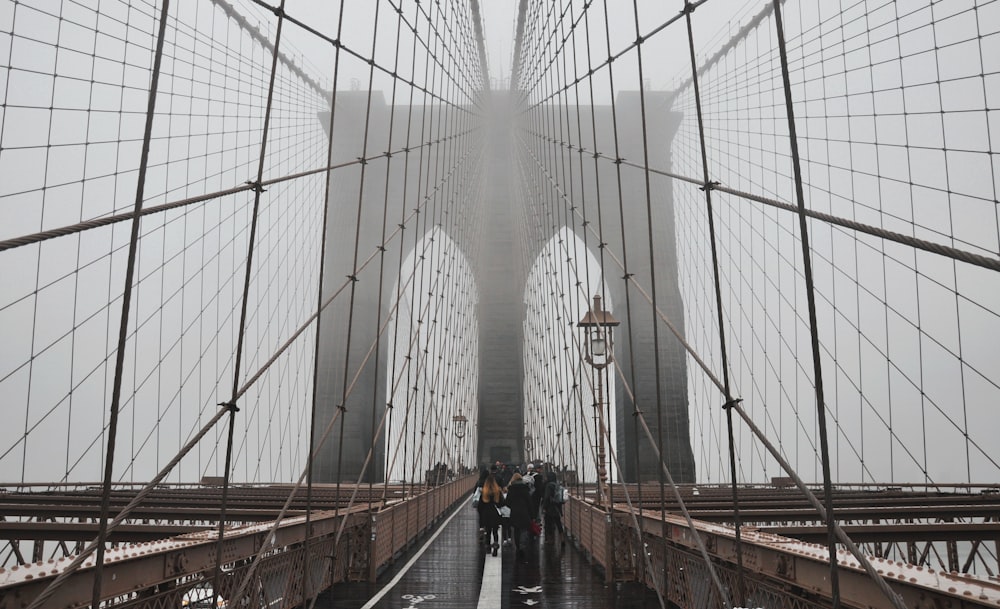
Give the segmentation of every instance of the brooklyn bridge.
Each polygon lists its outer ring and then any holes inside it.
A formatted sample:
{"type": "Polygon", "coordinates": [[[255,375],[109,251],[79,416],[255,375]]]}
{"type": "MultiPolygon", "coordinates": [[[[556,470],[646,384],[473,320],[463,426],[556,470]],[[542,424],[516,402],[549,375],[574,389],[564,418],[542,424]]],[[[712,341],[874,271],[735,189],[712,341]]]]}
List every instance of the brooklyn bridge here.
{"type": "Polygon", "coordinates": [[[0,609],[551,607],[958,609],[1000,606],[1000,3],[996,0],[63,0],[0,1],[0,609]],[[536,513],[543,530],[516,551],[481,544],[472,491],[490,470],[542,473],[567,491],[566,501],[536,513]]]}

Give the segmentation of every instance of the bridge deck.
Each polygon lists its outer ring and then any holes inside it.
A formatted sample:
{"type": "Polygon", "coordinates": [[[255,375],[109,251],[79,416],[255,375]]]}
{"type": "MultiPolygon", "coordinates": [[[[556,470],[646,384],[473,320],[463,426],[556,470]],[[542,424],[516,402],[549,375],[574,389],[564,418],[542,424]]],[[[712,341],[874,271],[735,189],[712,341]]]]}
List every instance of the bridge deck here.
{"type": "Polygon", "coordinates": [[[546,543],[545,533],[531,545],[526,562],[517,562],[512,545],[502,548],[495,559],[476,541],[478,525],[476,513],[465,504],[449,515],[435,534],[417,544],[409,554],[403,557],[374,584],[362,583],[339,584],[329,593],[322,595],[315,606],[320,609],[381,609],[418,607],[422,609],[539,607],[544,608],[571,607],[585,609],[590,607],[639,609],[660,607],[654,593],[637,584],[605,584],[603,577],[570,541],[563,547],[557,541],[546,543]]]}

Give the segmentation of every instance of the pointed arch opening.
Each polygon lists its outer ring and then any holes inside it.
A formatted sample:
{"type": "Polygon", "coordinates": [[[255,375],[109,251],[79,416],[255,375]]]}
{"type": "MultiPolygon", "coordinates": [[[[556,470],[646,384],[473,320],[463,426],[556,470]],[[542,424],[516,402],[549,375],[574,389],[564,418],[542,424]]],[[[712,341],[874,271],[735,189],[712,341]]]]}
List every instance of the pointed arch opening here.
{"type": "Polygon", "coordinates": [[[525,314],[523,325],[524,345],[524,444],[526,460],[548,463],[582,481],[597,482],[601,453],[608,481],[620,480],[615,462],[618,454],[617,394],[619,385],[613,364],[604,369],[603,383],[597,384],[594,369],[584,361],[585,336],[577,324],[589,310],[595,293],[603,296],[605,310],[613,311],[614,304],[598,259],[572,230],[564,227],[545,244],[529,270],[524,292],[525,314]]]}
{"type": "Polygon", "coordinates": [[[391,411],[386,420],[385,472],[389,481],[420,482],[431,472],[443,469],[457,473],[475,467],[478,420],[478,377],[479,341],[477,313],[478,291],[472,268],[460,246],[437,226],[421,238],[403,261],[392,292],[396,308],[390,312],[387,329],[386,394],[391,411]]]}

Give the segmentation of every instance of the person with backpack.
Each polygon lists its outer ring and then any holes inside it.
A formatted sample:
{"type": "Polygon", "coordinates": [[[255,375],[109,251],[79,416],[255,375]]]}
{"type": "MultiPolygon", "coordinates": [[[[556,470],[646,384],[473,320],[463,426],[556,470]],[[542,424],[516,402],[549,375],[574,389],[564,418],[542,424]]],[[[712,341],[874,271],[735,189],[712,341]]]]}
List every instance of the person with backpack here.
{"type": "Polygon", "coordinates": [[[560,545],[565,547],[565,529],[562,522],[562,511],[563,505],[567,499],[568,494],[564,486],[559,482],[557,475],[554,471],[548,471],[542,505],[544,516],[544,528],[546,532],[545,539],[546,543],[555,543],[555,531],[559,530],[560,545]]]}

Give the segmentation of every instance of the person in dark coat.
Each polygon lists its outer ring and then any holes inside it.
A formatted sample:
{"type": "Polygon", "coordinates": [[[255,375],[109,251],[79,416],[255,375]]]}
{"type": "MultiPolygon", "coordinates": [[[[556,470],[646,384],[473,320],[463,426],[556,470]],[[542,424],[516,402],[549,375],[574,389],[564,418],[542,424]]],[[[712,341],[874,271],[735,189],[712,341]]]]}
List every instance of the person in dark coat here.
{"type": "Polygon", "coordinates": [[[525,551],[528,543],[530,527],[533,516],[532,498],[528,484],[523,480],[520,474],[515,473],[508,488],[506,504],[511,509],[510,523],[513,528],[513,536],[517,560],[521,561],[525,560],[525,551]]]}
{"type": "MultiPolygon", "coordinates": [[[[485,481],[489,474],[489,471],[485,466],[481,468],[480,475],[473,490],[481,494],[482,488],[485,481]]],[[[487,543],[486,535],[487,536],[486,530],[482,522],[481,516],[479,516],[478,540],[481,545],[487,543]]],[[[477,499],[474,504],[478,515],[479,500],[477,499]]]]}
{"type": "Polygon", "coordinates": [[[546,492],[547,479],[544,465],[539,465],[535,470],[534,479],[532,499],[533,503],[535,518],[540,520],[542,506],[546,492]]]}
{"type": "Polygon", "coordinates": [[[486,532],[486,543],[492,542],[492,555],[496,557],[499,546],[499,528],[501,524],[501,517],[498,509],[504,505],[504,499],[502,490],[492,473],[486,477],[482,487],[478,507],[480,523],[486,532]]]}
{"type": "Polygon", "coordinates": [[[555,495],[561,491],[561,486],[558,484],[556,472],[550,471],[547,476],[542,504],[544,515],[545,538],[548,543],[555,542],[555,533],[558,529],[560,538],[560,544],[565,546],[565,530],[562,521],[562,510],[563,506],[561,498],[555,495]]]}
{"type": "Polygon", "coordinates": [[[496,481],[502,488],[506,488],[511,480],[511,471],[506,464],[498,460],[495,465],[496,471],[496,481]]]}

